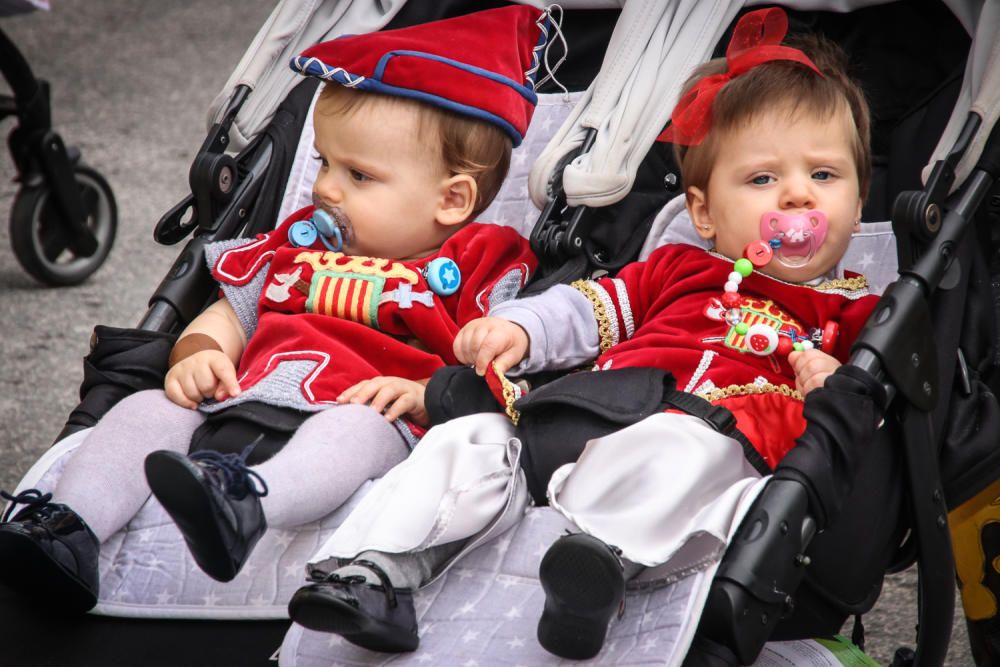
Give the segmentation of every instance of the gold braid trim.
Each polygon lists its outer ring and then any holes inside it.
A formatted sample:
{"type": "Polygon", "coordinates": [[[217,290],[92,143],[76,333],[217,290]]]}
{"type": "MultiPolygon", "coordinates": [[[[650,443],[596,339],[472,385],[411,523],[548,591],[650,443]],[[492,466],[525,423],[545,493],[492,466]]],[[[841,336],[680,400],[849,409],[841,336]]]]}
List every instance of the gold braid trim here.
{"type": "Polygon", "coordinates": [[[583,280],[578,280],[569,285],[579,291],[590,300],[593,306],[595,318],[597,320],[600,343],[599,345],[601,353],[605,353],[612,347],[614,343],[611,331],[611,321],[604,304],[594,288],[589,281],[583,280]]]}
{"type": "Polygon", "coordinates": [[[843,278],[826,281],[815,287],[816,291],[826,291],[838,289],[842,289],[852,291],[863,289],[867,289],[868,283],[864,276],[856,276],[851,278],[843,278]]]}
{"type": "Polygon", "coordinates": [[[512,406],[519,396],[514,384],[507,379],[503,373],[501,373],[494,362],[493,365],[493,370],[501,384],[503,397],[505,404],[505,411],[512,423],[517,427],[521,413],[512,406]]]}
{"type": "Polygon", "coordinates": [[[785,385],[775,385],[771,383],[765,383],[761,385],[754,384],[732,385],[721,388],[717,388],[707,392],[698,392],[697,395],[711,402],[712,402],[736,396],[743,396],[760,394],[775,393],[790,397],[796,400],[803,401],[803,396],[799,391],[785,385]]]}

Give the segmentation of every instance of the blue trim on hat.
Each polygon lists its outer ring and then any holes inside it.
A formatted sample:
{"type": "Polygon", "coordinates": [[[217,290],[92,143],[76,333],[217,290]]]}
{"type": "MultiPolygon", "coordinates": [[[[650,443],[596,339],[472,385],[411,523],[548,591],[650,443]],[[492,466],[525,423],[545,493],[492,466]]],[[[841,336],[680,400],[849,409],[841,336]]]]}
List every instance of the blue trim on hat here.
{"type": "Polygon", "coordinates": [[[388,52],[382,56],[376,66],[372,76],[377,79],[381,80],[385,69],[390,59],[397,56],[410,56],[434,61],[446,64],[474,75],[480,76],[509,87],[513,89],[532,104],[537,104],[537,97],[534,90],[498,73],[459,61],[434,54],[424,52],[408,50],[397,50],[388,52]]]}
{"type": "MultiPolygon", "coordinates": [[[[519,146],[524,138],[511,123],[502,117],[474,106],[462,104],[450,99],[421,91],[390,85],[376,79],[352,74],[339,67],[329,67],[316,58],[305,58],[297,55],[290,62],[291,69],[302,74],[338,83],[347,87],[417,100],[467,116],[479,119],[498,126],[511,138],[513,147],[519,146]]],[[[532,90],[533,104],[537,101],[537,97],[532,90]]]]}
{"type": "Polygon", "coordinates": [[[512,124],[502,117],[474,106],[462,104],[448,98],[430,94],[422,91],[393,86],[369,77],[355,88],[401,97],[413,99],[427,103],[467,116],[486,121],[498,126],[511,137],[513,147],[518,147],[524,138],[512,124]]]}

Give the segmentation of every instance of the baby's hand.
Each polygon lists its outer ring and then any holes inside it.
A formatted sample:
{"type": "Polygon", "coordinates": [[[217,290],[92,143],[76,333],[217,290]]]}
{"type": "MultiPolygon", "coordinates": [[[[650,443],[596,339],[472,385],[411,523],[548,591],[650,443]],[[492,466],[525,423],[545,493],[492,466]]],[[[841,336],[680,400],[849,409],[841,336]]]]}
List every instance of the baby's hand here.
{"type": "Polygon", "coordinates": [[[377,411],[384,414],[385,418],[391,422],[404,415],[419,426],[428,426],[430,422],[424,401],[425,387],[427,381],[415,381],[399,377],[381,376],[353,385],[336,398],[337,403],[368,404],[377,411]]]}
{"type": "Polygon", "coordinates": [[[822,387],[827,377],[833,373],[841,364],[837,359],[819,350],[814,350],[795,351],[789,354],[788,359],[790,365],[795,373],[796,389],[804,396],[813,390],[822,387]]]}
{"type": "Polygon", "coordinates": [[[164,389],[168,399],[183,407],[194,409],[206,398],[214,398],[218,400],[237,396],[241,391],[237,380],[235,366],[227,355],[217,350],[203,350],[183,359],[171,368],[166,375],[164,389]]]}
{"type": "Polygon", "coordinates": [[[474,365],[477,374],[483,376],[491,362],[495,362],[499,371],[503,373],[521,361],[527,353],[529,345],[528,335],[519,325],[503,319],[494,317],[484,317],[470,322],[461,329],[456,337],[453,348],[454,354],[461,363],[474,365]]]}

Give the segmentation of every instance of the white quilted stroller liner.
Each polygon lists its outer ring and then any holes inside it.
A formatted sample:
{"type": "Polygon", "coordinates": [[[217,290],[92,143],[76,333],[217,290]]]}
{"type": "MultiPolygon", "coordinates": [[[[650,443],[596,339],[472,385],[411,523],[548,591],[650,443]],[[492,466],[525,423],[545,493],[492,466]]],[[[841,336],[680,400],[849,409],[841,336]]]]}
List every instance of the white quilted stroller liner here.
{"type": "MultiPolygon", "coordinates": [[[[650,71],[685,71],[708,54],[744,2],[628,0],[608,51],[617,53],[616,71],[628,73],[613,80],[602,75],[585,93],[542,95],[524,143],[514,152],[510,176],[493,205],[480,218],[530,233],[556,162],[580,144],[588,129],[599,130],[592,150],[569,163],[562,182],[571,205],[605,205],[621,198],[632,184],[639,161],[665,123],[681,82],[650,78],[650,71]],[[638,93],[647,103],[623,105],[624,92],[638,93]]],[[[286,601],[304,581],[304,564],[368,488],[364,486],[347,504],[320,521],[293,531],[271,531],[262,539],[241,574],[228,585],[213,581],[196,568],[177,530],[154,500],[150,500],[126,529],[103,545],[101,555],[101,597],[94,613],[115,616],[206,619],[287,618],[286,601]]],[[[288,58],[306,45],[338,34],[377,29],[389,21],[403,2],[318,2],[280,3],[231,78],[230,84],[249,83],[256,88],[231,134],[236,149],[263,126],[275,105],[298,80],[282,71],[288,58]]],[[[540,599],[534,577],[543,548],[562,530],[564,520],[551,509],[530,509],[528,519],[496,545],[486,545],[418,598],[418,614],[426,618],[450,618],[490,586],[513,582],[531,599],[523,610],[505,609],[512,643],[521,631],[531,645],[540,599]]],[[[670,587],[630,596],[629,614],[638,614],[634,623],[620,623],[610,636],[607,663],[678,661],[684,655],[666,646],[684,644],[674,619],[683,618],[711,575],[711,567],[670,587]],[[617,631],[635,652],[644,645],[648,650],[626,656],[614,653],[617,631]]],[[[895,278],[895,243],[887,223],[868,224],[852,243],[843,267],[865,273],[876,292],[895,278]]],[[[980,97],[981,89],[996,95],[996,84],[981,83],[997,75],[973,55],[962,98],[940,146],[947,146],[970,107],[995,124],[1000,107],[980,97]]],[[[331,638],[293,628],[282,651],[282,664],[330,664],[331,638]]],[[[278,219],[309,200],[311,124],[306,122],[278,219]]],[[[84,430],[57,443],[27,474],[17,489],[50,488],[67,458],[86,435],[84,430]]],[[[680,198],[673,201],[658,215],[642,255],[664,242],[695,241],[680,198]]],[[[1000,49],[989,30],[996,30],[999,8],[987,3],[977,23],[978,4],[950,3],[971,33],[979,26],[975,44],[1000,49]]],[[[967,173],[979,152],[972,149],[958,168],[967,173]]],[[[349,659],[378,665],[373,655],[353,656],[349,659]]],[[[620,3],[591,1],[581,5],[605,7],[620,3]]],[[[229,95],[229,84],[215,104],[216,111],[229,95]]],[[[478,664],[487,664],[488,648],[480,654],[478,664]]],[[[460,653],[452,628],[450,647],[460,653]]],[[[421,623],[423,634],[432,634],[426,621],[421,623]]],[[[486,615],[482,622],[488,625],[497,619],[486,615]]]]}

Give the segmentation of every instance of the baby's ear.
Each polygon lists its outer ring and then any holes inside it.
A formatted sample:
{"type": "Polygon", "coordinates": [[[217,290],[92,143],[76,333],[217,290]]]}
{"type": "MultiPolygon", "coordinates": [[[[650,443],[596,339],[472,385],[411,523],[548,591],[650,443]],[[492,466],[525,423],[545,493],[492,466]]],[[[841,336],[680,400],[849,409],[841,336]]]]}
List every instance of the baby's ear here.
{"type": "Polygon", "coordinates": [[[707,199],[704,192],[699,188],[692,186],[686,190],[686,205],[694,228],[699,237],[705,240],[712,240],[715,236],[714,225],[708,211],[707,204],[707,199]]]}
{"type": "Polygon", "coordinates": [[[456,174],[442,181],[440,188],[440,199],[436,219],[438,223],[445,225],[451,225],[463,223],[470,218],[475,208],[478,192],[478,186],[474,178],[467,174],[456,174]]]}

